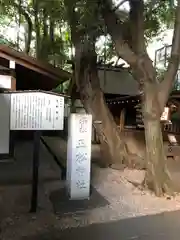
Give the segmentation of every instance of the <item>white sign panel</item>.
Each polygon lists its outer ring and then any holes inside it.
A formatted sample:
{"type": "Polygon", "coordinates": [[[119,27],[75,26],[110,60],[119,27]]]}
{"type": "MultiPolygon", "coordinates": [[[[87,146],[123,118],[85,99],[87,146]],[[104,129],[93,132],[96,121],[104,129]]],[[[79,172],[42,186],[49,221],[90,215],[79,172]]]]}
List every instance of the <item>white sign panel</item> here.
{"type": "Polygon", "coordinates": [[[75,200],[84,199],[88,199],[90,194],[90,178],[91,156],[91,145],[92,123],[92,116],[85,114],[71,114],[69,121],[68,145],[67,160],[67,186],[70,198],[70,199],[75,200]]]}
{"type": "Polygon", "coordinates": [[[0,96],[0,131],[0,154],[9,154],[9,143],[10,129],[9,125],[10,119],[10,94],[5,94],[1,93],[0,96]]]}
{"type": "Polygon", "coordinates": [[[10,70],[11,69],[15,69],[15,63],[16,65],[15,61],[10,60],[9,65],[10,70]]]}
{"type": "Polygon", "coordinates": [[[7,89],[11,89],[11,80],[12,82],[11,78],[13,77],[6,75],[0,75],[0,88],[7,89]]]}
{"type": "Polygon", "coordinates": [[[167,121],[169,118],[169,109],[170,108],[166,107],[165,106],[164,111],[161,116],[160,120],[163,121],[167,121]]]}
{"type": "Polygon", "coordinates": [[[20,93],[11,93],[11,106],[10,129],[12,130],[63,130],[64,120],[64,97],[52,94],[45,93],[41,92],[24,92],[20,93]]]}

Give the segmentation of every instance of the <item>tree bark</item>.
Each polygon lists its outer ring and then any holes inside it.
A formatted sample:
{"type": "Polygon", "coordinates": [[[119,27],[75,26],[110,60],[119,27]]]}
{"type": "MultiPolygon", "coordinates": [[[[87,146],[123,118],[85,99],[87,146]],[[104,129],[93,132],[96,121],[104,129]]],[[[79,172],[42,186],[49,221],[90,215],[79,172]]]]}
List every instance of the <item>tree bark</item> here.
{"type": "Polygon", "coordinates": [[[53,46],[54,40],[54,33],[55,23],[53,19],[52,18],[51,16],[50,21],[50,31],[49,31],[51,43],[53,46]]]}
{"type": "Polygon", "coordinates": [[[75,49],[75,66],[74,75],[77,88],[80,94],[81,101],[87,113],[92,114],[94,125],[99,137],[101,143],[102,157],[102,161],[106,166],[110,165],[114,163],[122,163],[128,161],[128,155],[126,146],[122,140],[116,124],[106,104],[104,99],[104,95],[100,88],[100,86],[97,69],[97,56],[95,50],[95,36],[88,36],[89,34],[87,32],[83,35],[79,34],[79,31],[77,27],[78,19],[75,10],[75,5],[72,5],[71,1],[66,0],[65,2],[67,9],[69,19],[69,23],[71,28],[71,36],[75,49]]]}
{"type": "MultiPolygon", "coordinates": [[[[84,101],[84,105],[88,113],[92,114],[94,122],[94,125],[99,137],[101,145],[102,160],[102,164],[106,165],[117,164],[127,164],[128,160],[128,156],[126,146],[124,142],[122,140],[120,136],[119,130],[118,130],[113,118],[109,111],[108,107],[106,105],[102,91],[98,88],[92,87],[91,85],[91,89],[86,89],[86,96],[87,96],[86,100],[81,100],[84,101]],[[89,98],[90,96],[94,96],[93,99],[89,98]]],[[[83,98],[82,94],[79,95],[81,95],[81,99],[83,98]]]]}
{"type": "Polygon", "coordinates": [[[49,47],[48,33],[49,27],[47,23],[48,17],[47,9],[45,7],[43,10],[43,34],[41,42],[40,53],[40,55],[43,60],[47,60],[48,59],[49,47]]]}
{"type": "Polygon", "coordinates": [[[144,11],[144,4],[143,0],[139,0],[133,1],[135,0],[129,0],[130,8],[129,18],[130,20],[130,25],[131,39],[129,42],[129,44],[134,53],[139,54],[146,53],[145,41],[144,32],[144,23],[143,19],[144,11]],[[137,33],[138,31],[138,35],[137,33]]]}
{"type": "Polygon", "coordinates": [[[160,121],[160,117],[167,100],[178,67],[180,56],[180,0],[178,1],[178,5],[176,13],[175,30],[173,40],[173,44],[170,62],[167,72],[165,75],[165,82],[160,85],[156,78],[156,73],[151,61],[146,52],[144,41],[143,6],[143,0],[130,0],[130,5],[131,9],[130,13],[131,29],[131,34],[133,34],[129,46],[127,43],[127,39],[123,39],[122,24],[118,22],[117,16],[113,10],[111,5],[108,0],[103,1],[99,0],[101,2],[102,12],[109,32],[114,40],[117,52],[123,59],[129,63],[133,71],[134,75],[139,81],[139,83],[143,86],[144,98],[142,99],[143,107],[143,113],[145,130],[146,150],[147,172],[145,182],[149,187],[155,191],[156,195],[160,196],[164,193],[168,192],[169,193],[172,188],[172,183],[167,170],[167,166],[163,143],[163,140],[160,121]],[[159,91],[160,87],[163,87],[163,91],[159,91]],[[167,88],[164,90],[163,84],[167,88]]]}
{"type": "MultiPolygon", "coordinates": [[[[50,50],[51,54],[54,54],[54,50],[55,36],[54,32],[55,30],[55,22],[53,18],[53,16],[51,16],[49,20],[50,20],[49,34],[50,42],[50,50]]],[[[54,64],[55,66],[55,62],[54,60],[54,64]]],[[[52,10],[53,12],[53,9],[52,10]]]]}
{"type": "Polygon", "coordinates": [[[162,133],[160,120],[161,112],[159,106],[158,100],[157,89],[155,85],[146,83],[146,87],[145,94],[143,101],[144,104],[143,109],[144,123],[145,129],[146,151],[146,156],[147,170],[145,180],[145,184],[152,190],[154,190],[157,196],[161,196],[165,193],[172,194],[173,185],[168,172],[167,165],[167,161],[164,150],[163,138],[162,133]]]}
{"type": "Polygon", "coordinates": [[[46,8],[44,8],[43,11],[43,35],[45,36],[42,36],[46,39],[44,40],[47,40],[48,34],[48,26],[47,22],[48,18],[48,14],[46,8]]]}
{"type": "Polygon", "coordinates": [[[31,44],[32,36],[33,25],[30,17],[28,16],[30,15],[26,15],[26,19],[28,23],[28,32],[27,39],[25,45],[25,53],[28,54],[29,54],[31,44]]]}
{"type": "Polygon", "coordinates": [[[127,149],[125,144],[120,137],[120,133],[114,120],[105,102],[104,95],[100,88],[97,70],[96,65],[96,54],[94,49],[90,48],[84,48],[84,42],[83,46],[76,46],[76,58],[75,56],[76,62],[75,66],[76,76],[76,82],[80,95],[81,100],[87,113],[92,114],[94,125],[99,137],[101,144],[102,159],[102,163],[106,166],[117,163],[120,164],[127,163],[128,159],[128,154],[127,149]],[[82,53],[80,49],[85,49],[82,53]]]}
{"type": "Polygon", "coordinates": [[[38,18],[39,10],[39,5],[38,0],[33,0],[34,13],[35,17],[35,24],[36,40],[36,55],[37,59],[41,59],[41,44],[40,46],[41,42],[40,27],[39,16],[38,18]]]}

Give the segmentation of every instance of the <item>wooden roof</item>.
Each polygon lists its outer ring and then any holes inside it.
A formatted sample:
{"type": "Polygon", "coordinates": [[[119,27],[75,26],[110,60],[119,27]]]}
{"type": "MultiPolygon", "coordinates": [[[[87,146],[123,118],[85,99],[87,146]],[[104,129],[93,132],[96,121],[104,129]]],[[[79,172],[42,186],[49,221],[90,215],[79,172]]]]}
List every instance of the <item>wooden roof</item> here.
{"type": "MultiPolygon", "coordinates": [[[[113,98],[107,98],[106,102],[111,105],[116,104],[123,104],[123,105],[128,103],[130,104],[134,104],[141,101],[142,94],[138,94],[140,95],[124,96],[120,96],[113,98]]],[[[180,103],[180,91],[178,90],[174,91],[172,91],[168,99],[168,103],[167,104],[172,102],[175,101],[179,101],[180,103]]]]}
{"type": "MultiPolygon", "coordinates": [[[[19,52],[5,45],[1,44],[0,45],[0,65],[4,67],[9,68],[9,61],[11,60],[16,62],[16,67],[19,72],[19,77],[21,72],[27,78],[28,73],[32,73],[33,77],[36,75],[33,74],[37,73],[38,75],[37,76],[40,76],[44,78],[44,83],[46,86],[46,82],[49,81],[49,83],[47,83],[48,87],[46,89],[52,88],[64,81],[65,81],[71,78],[71,73],[68,72],[58,68],[55,68],[53,65],[36,60],[38,59],[33,58],[22,52],[19,52]]],[[[39,78],[37,77],[36,82],[39,78]]],[[[25,78],[24,81],[26,80],[25,78]]]]}

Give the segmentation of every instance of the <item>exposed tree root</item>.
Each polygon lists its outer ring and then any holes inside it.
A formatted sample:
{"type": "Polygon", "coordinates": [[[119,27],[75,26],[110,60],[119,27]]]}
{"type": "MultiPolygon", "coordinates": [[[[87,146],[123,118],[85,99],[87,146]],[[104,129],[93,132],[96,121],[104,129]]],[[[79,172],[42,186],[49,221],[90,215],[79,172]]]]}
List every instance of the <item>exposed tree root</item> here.
{"type": "Polygon", "coordinates": [[[143,183],[143,185],[144,187],[149,189],[154,192],[155,192],[156,196],[161,197],[165,195],[173,196],[175,191],[177,190],[173,182],[168,173],[165,173],[166,179],[159,179],[155,180],[154,176],[149,177],[149,175],[147,172],[143,183]]]}

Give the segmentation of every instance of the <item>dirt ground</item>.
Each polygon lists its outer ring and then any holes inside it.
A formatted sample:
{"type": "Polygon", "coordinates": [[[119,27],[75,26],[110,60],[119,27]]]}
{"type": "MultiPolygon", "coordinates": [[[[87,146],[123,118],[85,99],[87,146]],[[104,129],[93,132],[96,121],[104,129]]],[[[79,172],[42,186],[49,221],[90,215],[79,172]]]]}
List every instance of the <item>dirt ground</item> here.
{"type": "MultiPolygon", "coordinates": [[[[121,220],[138,218],[144,216],[154,216],[161,213],[172,212],[176,210],[180,210],[180,197],[172,198],[173,199],[165,198],[158,199],[150,193],[140,191],[133,186],[128,182],[132,177],[140,182],[143,177],[143,173],[138,171],[126,170],[122,172],[110,169],[100,169],[95,166],[93,184],[99,193],[108,200],[109,205],[101,208],[96,208],[89,211],[81,212],[65,215],[55,215],[53,211],[52,205],[49,199],[49,195],[52,190],[57,189],[61,186],[60,182],[56,181],[41,183],[39,187],[39,197],[38,210],[36,214],[29,213],[30,205],[31,185],[18,185],[2,187],[0,192],[1,198],[0,204],[1,220],[1,240],[9,240],[42,239],[46,240],[65,239],[56,237],[68,229],[79,229],[80,232],[82,227],[87,227],[93,224],[99,224],[104,223],[111,224],[121,220]]],[[[75,239],[72,235],[66,239],[75,239]]]]}
{"type": "MultiPolygon", "coordinates": [[[[62,187],[65,183],[60,180],[60,171],[57,167],[52,158],[45,148],[41,146],[39,195],[38,202],[38,210],[36,214],[29,213],[30,208],[31,186],[31,178],[32,174],[31,170],[32,160],[32,145],[30,142],[18,145],[16,152],[16,163],[0,163],[0,240],[31,240],[40,239],[47,240],[64,239],[56,236],[67,229],[81,229],[80,227],[90,226],[94,224],[110,223],[112,224],[116,221],[138,218],[144,216],[153,216],[160,213],[169,212],[180,210],[180,195],[173,198],[166,197],[162,198],[158,198],[148,191],[141,191],[133,186],[130,182],[133,180],[139,183],[143,180],[144,175],[144,171],[132,170],[125,169],[125,171],[101,168],[94,163],[92,167],[92,185],[109,203],[107,206],[95,208],[87,211],[61,215],[54,213],[52,204],[49,197],[51,192],[62,187]]],[[[177,182],[180,177],[180,161],[175,161],[169,158],[169,165],[173,177],[177,182]]],[[[95,146],[95,155],[98,156],[98,150],[95,146]]],[[[73,239],[71,235],[68,240],[73,239]]],[[[121,238],[124,239],[134,239],[132,238],[121,238]]],[[[172,240],[177,238],[168,238],[172,240]]]]}

